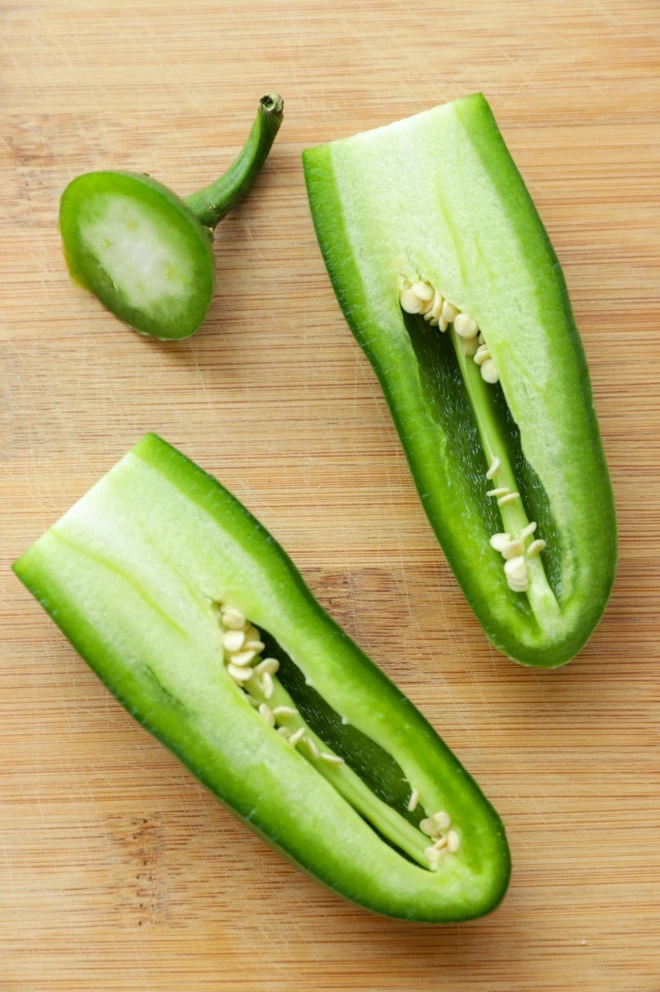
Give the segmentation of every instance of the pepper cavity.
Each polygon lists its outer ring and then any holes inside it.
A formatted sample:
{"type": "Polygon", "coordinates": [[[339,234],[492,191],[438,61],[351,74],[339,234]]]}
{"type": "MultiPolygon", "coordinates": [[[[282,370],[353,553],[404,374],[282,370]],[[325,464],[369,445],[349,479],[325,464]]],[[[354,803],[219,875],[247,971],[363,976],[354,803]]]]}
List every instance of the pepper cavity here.
{"type": "MultiPolygon", "coordinates": [[[[416,827],[389,805],[377,797],[345,761],[314,732],[302,716],[293,699],[278,677],[280,662],[274,657],[262,657],[266,646],[259,631],[241,611],[225,603],[219,603],[216,609],[221,626],[224,663],[227,673],[267,725],[320,771],[355,809],[378,829],[383,835],[425,868],[436,871],[447,854],[457,854],[461,844],[460,835],[452,825],[448,812],[440,811],[423,818],[416,827]]],[[[408,812],[413,812],[420,803],[420,791],[413,787],[407,805],[408,812]]],[[[342,726],[349,722],[342,718],[342,726]]]]}
{"type": "Polygon", "coordinates": [[[545,540],[535,539],[526,547],[526,541],[536,530],[537,522],[528,520],[513,474],[505,443],[489,413],[490,398],[483,384],[493,385],[499,381],[499,371],[476,320],[448,301],[439,290],[426,280],[418,279],[412,282],[401,280],[399,291],[399,304],[406,314],[423,316],[425,321],[445,333],[448,329],[475,416],[488,466],[485,477],[494,486],[485,494],[496,501],[506,529],[491,536],[489,545],[504,557],[504,574],[508,587],[515,593],[530,593],[532,608],[542,602],[545,611],[557,606],[539,560],[531,569],[530,560],[536,558],[546,546],[545,540]],[[471,364],[478,366],[481,382],[472,374],[471,364]]]}

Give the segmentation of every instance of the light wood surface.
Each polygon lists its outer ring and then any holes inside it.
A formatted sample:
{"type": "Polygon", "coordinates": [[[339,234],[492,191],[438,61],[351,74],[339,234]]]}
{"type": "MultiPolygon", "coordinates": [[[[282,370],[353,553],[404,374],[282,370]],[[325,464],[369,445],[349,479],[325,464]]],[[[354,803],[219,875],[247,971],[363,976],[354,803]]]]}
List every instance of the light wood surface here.
{"type": "Polygon", "coordinates": [[[323,604],[418,704],[480,782],[506,819],[514,861],[511,889],[503,907],[484,921],[442,929],[387,921],[347,904],[283,861],[241,826],[115,703],[3,564],[0,708],[0,989],[7,992],[219,992],[335,991],[656,992],[660,989],[660,825],[658,735],[658,655],[660,474],[659,199],[659,13],[657,0],[584,0],[447,2],[195,0],[180,5],[161,0],[49,0],[1,4],[3,137],[0,143],[2,554],[7,566],[148,429],[160,432],[230,487],[285,545],[323,604]],[[588,356],[619,509],[622,559],[610,607],[590,646],[567,668],[547,675],[517,667],[491,649],[461,596],[424,517],[377,383],[342,320],[316,247],[299,163],[302,147],[384,123],[478,89],[485,90],[563,262],[588,356]],[[207,325],[185,344],[161,345],[128,332],[67,279],[56,229],[57,200],[66,182],[82,171],[108,166],[150,172],[184,194],[206,183],[228,165],[247,132],[259,94],[274,88],[286,97],[285,123],[254,195],[221,226],[217,242],[218,289],[207,325]]]}

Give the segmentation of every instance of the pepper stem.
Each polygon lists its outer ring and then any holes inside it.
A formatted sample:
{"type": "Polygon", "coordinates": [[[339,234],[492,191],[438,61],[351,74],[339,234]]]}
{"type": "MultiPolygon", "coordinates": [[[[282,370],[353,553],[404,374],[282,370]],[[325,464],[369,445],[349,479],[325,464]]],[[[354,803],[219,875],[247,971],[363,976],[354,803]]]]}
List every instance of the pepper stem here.
{"type": "MultiPolygon", "coordinates": [[[[518,488],[513,470],[501,432],[494,412],[491,393],[492,387],[483,381],[479,367],[466,352],[463,340],[451,326],[449,331],[460,369],[476,420],[482,446],[488,465],[499,459],[499,466],[493,487],[506,487],[513,492],[518,488]]],[[[554,594],[549,584],[540,558],[536,556],[526,558],[529,581],[527,594],[532,611],[539,622],[550,617],[558,616],[559,608],[554,594]]],[[[505,531],[515,537],[530,523],[522,501],[518,499],[498,507],[505,531]]]]}
{"type": "Polygon", "coordinates": [[[284,101],[279,94],[274,93],[261,96],[255,120],[245,145],[227,172],[214,182],[197,192],[185,197],[186,205],[203,225],[212,229],[241,201],[253,184],[265,162],[282,121],[284,101]]]}

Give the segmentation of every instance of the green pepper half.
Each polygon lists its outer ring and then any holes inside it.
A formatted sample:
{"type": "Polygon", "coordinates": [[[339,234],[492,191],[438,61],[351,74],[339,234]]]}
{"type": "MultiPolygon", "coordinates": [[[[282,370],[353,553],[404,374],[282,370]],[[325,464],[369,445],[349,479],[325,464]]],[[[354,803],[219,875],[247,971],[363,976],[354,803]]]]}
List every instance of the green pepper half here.
{"type": "Polygon", "coordinates": [[[126,172],[106,171],[83,174],[71,182],[62,195],[59,219],[64,251],[71,277],[97,296],[111,312],[138,331],[164,340],[186,338],[196,331],[204,319],[212,298],[215,281],[215,266],[211,244],[215,227],[243,198],[262,169],[282,120],[283,100],[277,93],[261,97],[255,121],[245,146],[226,174],[204,189],[183,199],[147,175],[126,172]]]}
{"type": "Polygon", "coordinates": [[[616,521],[611,487],[595,414],[585,358],[559,263],[522,179],[506,147],[484,96],[476,94],[385,127],[304,151],[304,170],[315,228],[328,271],[344,315],[379,378],[404,447],[423,506],[461,586],[491,641],[516,661],[550,668],[568,662],[587,641],[606,606],[616,566],[616,521]]]}
{"type": "Polygon", "coordinates": [[[440,922],[474,918],[492,910],[505,894],[511,868],[503,824],[478,787],[418,711],[323,611],[282,549],[240,503],[216,481],[155,435],[148,435],[16,562],[13,569],[107,686],[146,728],[166,744],[212,792],[266,839],[339,893],[377,912],[410,920],[440,922]]]}

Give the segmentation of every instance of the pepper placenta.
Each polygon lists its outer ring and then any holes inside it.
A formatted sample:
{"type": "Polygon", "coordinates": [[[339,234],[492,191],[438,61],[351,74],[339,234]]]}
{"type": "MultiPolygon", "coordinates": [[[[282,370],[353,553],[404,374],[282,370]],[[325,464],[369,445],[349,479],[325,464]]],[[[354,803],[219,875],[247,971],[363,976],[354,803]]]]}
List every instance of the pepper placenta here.
{"type": "Polygon", "coordinates": [[[411,920],[441,922],[476,917],[492,910],[502,898],[509,879],[509,854],[502,823],[473,780],[417,710],[324,612],[281,547],[227,490],[160,438],[149,434],[25,553],[13,568],[105,684],[142,724],[168,746],[219,799],[301,866],[345,896],[380,913],[411,920]]]}
{"type": "Polygon", "coordinates": [[[613,580],[616,561],[616,522],[611,488],[597,423],[584,353],[556,255],[483,95],[477,94],[376,130],[306,150],[302,158],[316,232],[334,289],[348,323],[381,382],[425,510],[461,586],[492,643],[518,662],[551,668],[569,661],[586,642],[603,613],[613,580]]]}
{"type": "Polygon", "coordinates": [[[59,219],[64,251],[71,277],[97,296],[102,303],[120,319],[142,333],[162,339],[183,339],[194,333],[202,323],[211,302],[215,281],[215,266],[211,244],[215,227],[243,198],[262,169],[283,118],[283,99],[277,94],[262,96],[248,140],[229,170],[211,185],[182,199],[149,175],[126,172],[106,171],[83,174],[71,182],[62,195],[59,219]]]}

